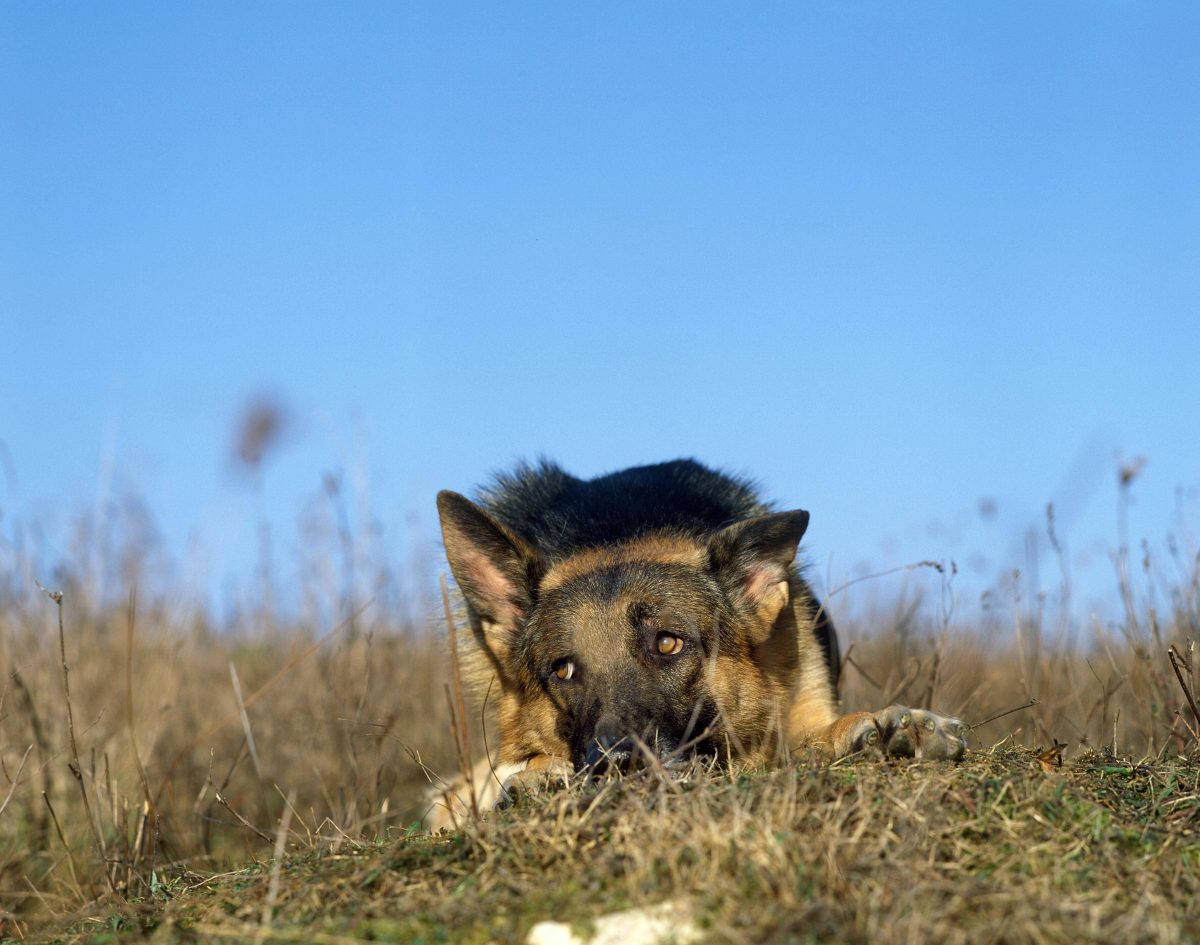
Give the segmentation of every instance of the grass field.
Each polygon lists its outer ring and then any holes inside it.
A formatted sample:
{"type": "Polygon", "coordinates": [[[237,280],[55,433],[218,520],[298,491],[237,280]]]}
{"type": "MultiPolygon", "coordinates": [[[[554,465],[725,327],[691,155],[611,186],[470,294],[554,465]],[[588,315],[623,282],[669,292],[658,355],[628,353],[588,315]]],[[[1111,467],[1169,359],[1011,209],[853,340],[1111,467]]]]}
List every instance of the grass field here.
{"type": "MultiPolygon", "coordinates": [[[[442,624],[413,618],[382,570],[305,584],[307,607],[285,618],[265,590],[222,627],[160,585],[136,541],[107,551],[100,581],[65,568],[50,594],[39,591],[9,542],[0,613],[0,940],[112,941],[518,942],[538,920],[557,919],[585,931],[607,912],[670,903],[707,941],[1200,942],[1200,740],[1187,693],[1197,691],[1200,583],[1196,559],[1180,559],[1170,586],[1119,567],[1124,619],[1058,634],[1034,607],[1012,607],[1002,620],[966,625],[912,599],[843,620],[843,702],[850,708],[927,704],[974,725],[968,759],[956,766],[854,760],[823,767],[803,758],[769,771],[696,772],[682,783],[645,775],[576,786],[434,837],[415,831],[430,775],[456,773],[442,624]],[[139,601],[105,598],[94,589],[136,586],[139,601]]],[[[471,709],[473,745],[486,743],[485,711],[471,709]]]]}
{"type": "Polygon", "coordinates": [[[1004,747],[975,754],[960,766],[860,763],[821,768],[802,764],[737,776],[700,773],[684,785],[646,778],[592,785],[528,802],[454,834],[405,836],[292,855],[277,870],[267,861],[216,877],[181,876],[137,907],[109,908],[77,925],[66,941],[112,941],[111,929],[150,929],[150,941],[201,940],[452,942],[521,941],[535,922],[551,918],[584,930],[599,916],[629,907],[676,903],[708,940],[726,942],[1192,942],[1200,936],[1200,764],[1179,759],[1139,766],[1091,752],[1060,768],[1046,765],[1029,749],[1004,747]]]}

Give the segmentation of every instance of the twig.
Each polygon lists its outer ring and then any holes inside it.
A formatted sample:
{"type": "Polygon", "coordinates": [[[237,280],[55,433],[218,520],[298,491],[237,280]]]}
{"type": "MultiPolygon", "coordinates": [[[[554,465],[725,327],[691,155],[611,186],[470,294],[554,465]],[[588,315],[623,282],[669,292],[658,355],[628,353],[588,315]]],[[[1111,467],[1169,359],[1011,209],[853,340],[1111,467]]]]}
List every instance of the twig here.
{"type": "Polygon", "coordinates": [[[46,807],[59,839],[68,856],[68,864],[76,891],[80,898],[84,898],[83,890],[79,882],[73,851],[67,842],[49,796],[43,792],[42,796],[46,807]]]}
{"type": "Polygon", "coordinates": [[[249,754],[257,776],[260,781],[262,780],[262,770],[248,715],[243,697],[239,678],[234,664],[231,659],[228,664],[234,693],[244,733],[249,754]]]}
{"type": "MultiPolygon", "coordinates": [[[[102,864],[107,861],[106,849],[88,797],[79,755],[73,720],[73,712],[69,686],[69,672],[65,647],[65,636],[62,606],[64,596],[62,591],[50,591],[39,582],[35,581],[40,589],[56,604],[57,612],[62,672],[72,758],[69,767],[78,784],[82,796],[85,812],[93,837],[99,859],[102,864]]],[[[111,870],[105,869],[105,877],[112,891],[116,892],[117,888],[111,870]]]]}
{"type": "MultiPolygon", "coordinates": [[[[51,752],[32,694],[18,670],[13,670],[11,677],[14,686],[28,716],[35,744],[39,753],[39,769],[41,773],[43,793],[49,796],[55,795],[55,780],[53,776],[53,769],[50,763],[51,752]]],[[[36,829],[38,837],[35,846],[45,847],[49,844],[50,822],[48,815],[37,817],[36,829]]]]}
{"type": "MultiPolygon", "coordinates": [[[[136,615],[136,587],[132,587],[130,593],[127,613],[126,694],[127,723],[130,741],[146,805],[145,815],[150,827],[149,834],[157,840],[158,836],[158,815],[136,739],[134,720],[132,673],[133,650],[136,615]]],[[[141,855],[142,851],[140,844],[135,852],[135,856],[141,855]]]]}
{"type": "Polygon", "coordinates": [[[882,692],[885,687],[869,674],[862,665],[855,661],[851,655],[855,644],[851,644],[843,658],[843,662],[854,667],[863,678],[878,690],[882,692]]]}
{"type": "Polygon", "coordinates": [[[19,782],[19,779],[27,759],[34,747],[32,743],[27,749],[22,758],[15,775],[11,780],[11,786],[3,802],[0,802],[0,815],[2,815],[14,794],[19,782]]]}
{"type": "Polygon", "coordinates": [[[945,567],[942,562],[930,560],[923,560],[909,564],[882,571],[860,576],[852,579],[840,585],[829,592],[826,598],[831,598],[857,583],[898,573],[911,571],[921,568],[928,567],[936,570],[940,573],[944,573],[945,567]]]}
{"type": "Polygon", "coordinates": [[[1185,666],[1189,669],[1186,658],[1176,650],[1174,646],[1170,645],[1167,652],[1169,660],[1197,723],[1200,727],[1200,711],[1190,687],[1186,681],[1182,671],[1185,666]]]}
{"type": "Polygon", "coordinates": [[[217,801],[237,819],[240,824],[263,840],[268,843],[272,843],[272,838],[261,831],[250,823],[230,805],[222,793],[218,791],[213,791],[217,801]]]}
{"type": "Polygon", "coordinates": [[[938,680],[942,651],[941,644],[933,652],[931,670],[927,685],[925,692],[920,701],[920,707],[926,709],[931,708],[938,680]]]}
{"type": "MultiPolygon", "coordinates": [[[[38,900],[49,915],[58,918],[62,915],[49,902],[47,894],[36,888],[26,875],[22,875],[22,880],[29,889],[30,893],[25,895],[29,895],[38,900]]],[[[49,894],[49,897],[61,901],[66,899],[62,895],[49,894]]]]}
{"type": "MultiPolygon", "coordinates": [[[[1188,721],[1183,715],[1182,710],[1176,709],[1174,713],[1175,718],[1184,726],[1197,742],[1200,742],[1200,732],[1193,728],[1188,721]]],[[[1170,745],[1169,739],[1164,745],[1164,749],[1170,745]]]]}
{"type": "Polygon", "coordinates": [[[237,767],[240,763],[245,745],[245,739],[243,738],[222,782],[219,787],[212,779],[212,768],[214,757],[214,750],[210,747],[210,754],[208,774],[205,784],[197,798],[194,812],[199,813],[199,804],[208,788],[212,786],[214,793],[214,800],[209,802],[203,814],[199,815],[204,824],[202,839],[205,852],[211,854],[211,826],[215,819],[211,816],[216,793],[225,791],[237,767]]]}
{"type": "Polygon", "coordinates": [[[889,695],[885,696],[883,701],[885,705],[893,704],[898,697],[914,682],[919,675],[923,667],[921,661],[915,659],[911,662],[915,664],[910,672],[898,685],[894,687],[889,695]]]}
{"type": "Polygon", "coordinates": [[[420,770],[430,785],[440,790],[444,790],[450,783],[422,760],[418,751],[410,745],[400,742],[400,746],[410,759],[420,770]]]}
{"type": "Polygon", "coordinates": [[[271,872],[267,895],[263,905],[260,922],[260,929],[255,938],[256,942],[261,942],[265,937],[270,926],[275,904],[278,898],[283,857],[286,849],[286,842],[295,799],[294,791],[287,796],[285,809],[281,817],[276,833],[274,851],[274,861],[271,872]]]}
{"type": "Polygon", "coordinates": [[[484,750],[488,764],[488,768],[492,778],[497,778],[495,771],[495,765],[488,742],[487,723],[487,707],[496,678],[494,674],[489,680],[488,686],[483,698],[480,713],[480,720],[484,750]]]}
{"type": "Polygon", "coordinates": [[[1028,702],[1024,704],[999,713],[968,727],[972,730],[1011,714],[1040,705],[1040,701],[1035,698],[1031,698],[1028,702]]]}

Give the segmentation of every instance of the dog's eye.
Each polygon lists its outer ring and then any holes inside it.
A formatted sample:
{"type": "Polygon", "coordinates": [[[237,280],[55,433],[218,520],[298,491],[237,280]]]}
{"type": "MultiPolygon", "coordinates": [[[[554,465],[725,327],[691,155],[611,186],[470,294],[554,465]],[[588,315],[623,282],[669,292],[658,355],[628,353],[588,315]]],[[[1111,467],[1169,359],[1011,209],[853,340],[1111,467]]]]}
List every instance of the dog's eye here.
{"type": "Polygon", "coordinates": [[[657,635],[656,642],[656,650],[661,655],[675,655],[681,652],[684,647],[684,640],[673,634],[662,632],[657,635]]]}
{"type": "Polygon", "coordinates": [[[568,680],[573,677],[575,670],[575,664],[570,659],[561,659],[552,664],[552,673],[560,680],[568,680]]]}

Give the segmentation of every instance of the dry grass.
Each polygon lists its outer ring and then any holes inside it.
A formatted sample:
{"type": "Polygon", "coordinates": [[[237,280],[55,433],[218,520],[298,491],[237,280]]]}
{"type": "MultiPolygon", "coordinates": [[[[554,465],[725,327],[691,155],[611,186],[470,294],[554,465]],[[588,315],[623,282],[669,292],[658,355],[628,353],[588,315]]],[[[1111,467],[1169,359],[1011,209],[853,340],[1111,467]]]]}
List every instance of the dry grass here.
{"type": "Polygon", "coordinates": [[[138,907],[127,906],[77,924],[62,941],[112,941],[114,928],[137,930],[155,941],[437,942],[520,942],[537,920],[552,918],[585,928],[595,917],[630,906],[682,901],[712,942],[1050,942],[1196,942],[1200,897],[1200,762],[1176,759],[1149,766],[1120,763],[1097,752],[1050,771],[1029,749],[1001,748],[975,754],[960,766],[860,763],[827,767],[799,764],[743,775],[698,772],[685,784],[648,776],[588,785],[530,800],[520,809],[494,814],[456,834],[398,836],[377,844],[350,844],[337,854],[308,852],[212,878],[185,877],[138,907]]]}
{"type": "MultiPolygon", "coordinates": [[[[1121,571],[1126,613],[1119,625],[1077,627],[1071,645],[1035,611],[1018,608],[1000,625],[966,626],[915,606],[840,623],[846,654],[843,697],[847,706],[930,705],[978,724],[968,762],[951,768],[861,762],[820,768],[806,763],[738,775],[699,772],[687,785],[640,778],[579,787],[432,839],[409,829],[421,813],[428,773],[457,771],[443,630],[409,618],[391,575],[367,567],[371,550],[356,546],[342,518],[313,557],[343,562],[321,581],[306,583],[302,614],[282,616],[268,589],[220,628],[156,582],[136,528],[125,546],[104,550],[98,580],[62,572],[61,637],[58,604],[24,579],[29,563],[11,560],[0,609],[0,936],[88,941],[144,931],[155,940],[517,941],[537,918],[587,919],[625,905],[684,898],[715,941],[1166,941],[1198,941],[1189,917],[1200,913],[1200,741],[1185,691],[1197,692],[1200,586],[1195,563],[1160,601],[1121,571]],[[1067,742],[1067,766],[1048,768],[1031,749],[1067,742]],[[106,599],[94,588],[136,584],[140,602],[106,599]]],[[[475,706],[470,744],[483,744],[475,706]]]]}
{"type": "Polygon", "coordinates": [[[288,795],[294,795],[296,835],[317,848],[332,848],[418,818],[427,778],[415,756],[435,770],[455,770],[453,751],[446,743],[445,662],[441,636],[409,617],[392,576],[381,570],[361,571],[362,553],[334,527],[323,534],[299,569],[307,576],[300,613],[286,617],[269,602],[279,596],[264,590],[219,627],[157,580],[146,529],[125,527],[115,546],[92,550],[97,529],[85,530],[90,542],[55,578],[64,595],[60,606],[34,584],[29,563],[16,557],[17,540],[0,546],[0,719],[0,938],[98,900],[147,896],[154,884],[181,871],[218,869],[269,852],[288,795]],[[105,599],[98,588],[139,587],[139,601],[105,599]]]}

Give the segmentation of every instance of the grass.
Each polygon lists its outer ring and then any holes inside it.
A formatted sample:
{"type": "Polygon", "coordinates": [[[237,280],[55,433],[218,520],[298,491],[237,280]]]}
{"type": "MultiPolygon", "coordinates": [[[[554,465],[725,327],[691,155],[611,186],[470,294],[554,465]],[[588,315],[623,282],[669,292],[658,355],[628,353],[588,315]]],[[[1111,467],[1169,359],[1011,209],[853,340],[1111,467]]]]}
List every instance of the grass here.
{"type": "MultiPolygon", "coordinates": [[[[908,598],[875,613],[838,614],[845,656],[842,698],[849,708],[927,704],[973,723],[972,749],[961,766],[917,765],[862,760],[821,767],[801,758],[771,771],[695,772],[685,784],[636,775],[540,797],[436,837],[415,832],[431,773],[457,772],[445,634],[436,617],[416,617],[368,530],[353,531],[332,487],[298,573],[311,575],[296,613],[283,614],[265,568],[262,589],[221,625],[171,591],[169,569],[154,565],[145,527],[117,529],[115,546],[91,536],[78,559],[100,565],[55,573],[60,602],[36,589],[19,540],[0,541],[0,765],[0,941],[517,942],[542,918],[585,926],[621,907],[682,901],[712,942],[1200,942],[1200,738],[1188,695],[1197,693],[1200,577],[1196,559],[1183,559],[1166,589],[1149,554],[1136,574],[1117,556],[1124,619],[1110,625],[1058,626],[1036,601],[1014,604],[970,624],[908,598]]],[[[483,711],[475,704],[470,744],[484,745],[483,711]]]]}
{"type": "Polygon", "coordinates": [[[629,906],[683,901],[711,942],[738,942],[1196,942],[1200,932],[1200,759],[1171,758],[1145,766],[1093,751],[1059,768],[1030,749],[1003,746],[975,753],[961,766],[867,762],[819,767],[798,762],[775,770],[736,774],[699,771],[684,785],[645,776],[593,784],[530,800],[521,808],[491,815],[459,832],[433,836],[402,832],[381,842],[349,844],[339,852],[310,850],[283,858],[277,872],[268,860],[217,877],[184,877],[136,905],[116,902],[60,933],[55,941],[102,943],[135,934],[151,942],[193,941],[404,942],[521,942],[536,921],[551,918],[585,928],[595,917],[629,906]]]}

